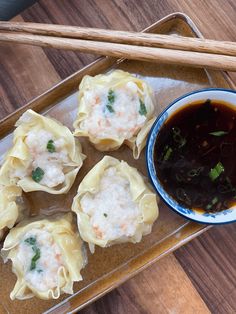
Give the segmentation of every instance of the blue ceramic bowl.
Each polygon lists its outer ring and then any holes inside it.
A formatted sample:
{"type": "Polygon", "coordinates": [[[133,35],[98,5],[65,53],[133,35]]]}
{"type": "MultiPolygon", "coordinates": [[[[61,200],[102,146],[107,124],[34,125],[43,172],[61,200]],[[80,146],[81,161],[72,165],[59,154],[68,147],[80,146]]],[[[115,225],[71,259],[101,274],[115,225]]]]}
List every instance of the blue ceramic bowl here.
{"type": "Polygon", "coordinates": [[[200,223],[213,224],[223,224],[227,223],[236,222],[236,206],[220,212],[214,213],[200,213],[192,210],[181,205],[175,200],[165,191],[158,178],[155,170],[154,161],[154,148],[156,139],[159,132],[166,120],[174,113],[181,108],[185,106],[190,103],[197,101],[205,101],[208,99],[227,102],[236,108],[236,91],[224,89],[211,88],[213,89],[204,89],[192,92],[181,97],[172,102],[159,116],[156,120],[151,130],[147,141],[146,152],[146,162],[149,176],[152,183],[157,192],[164,201],[172,209],[179,214],[189,219],[200,223]]]}

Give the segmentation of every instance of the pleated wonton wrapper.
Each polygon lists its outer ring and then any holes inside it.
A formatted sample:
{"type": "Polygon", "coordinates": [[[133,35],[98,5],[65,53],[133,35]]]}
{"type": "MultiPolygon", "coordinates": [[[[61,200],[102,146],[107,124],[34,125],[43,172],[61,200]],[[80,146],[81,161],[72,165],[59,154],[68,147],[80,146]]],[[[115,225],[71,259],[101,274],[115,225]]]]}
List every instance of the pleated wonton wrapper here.
{"type": "Polygon", "coordinates": [[[85,157],[82,153],[80,143],[76,141],[69,129],[57,121],[51,118],[43,116],[31,110],[27,110],[16,123],[16,128],[14,132],[13,146],[6,155],[4,162],[0,170],[0,184],[7,185],[16,184],[22,188],[25,192],[36,191],[44,191],[53,194],[59,194],[66,193],[72,185],[85,157]]]}
{"type": "Polygon", "coordinates": [[[97,149],[101,151],[105,151],[116,150],[124,143],[130,147],[133,151],[133,156],[137,159],[146,143],[146,138],[155,118],[153,117],[154,107],[152,97],[153,92],[146,82],[128,73],[121,70],[116,70],[107,74],[101,74],[94,77],[88,76],[84,77],[79,87],[79,104],[77,117],[74,123],[75,130],[74,135],[88,137],[97,149]]]}
{"type": "Polygon", "coordinates": [[[3,232],[5,228],[11,229],[14,225],[18,218],[19,214],[19,210],[17,202],[17,197],[21,196],[21,192],[22,192],[21,188],[16,186],[0,186],[0,239],[1,239],[3,232]]]}
{"type": "Polygon", "coordinates": [[[6,238],[3,247],[2,254],[6,262],[9,258],[12,262],[12,269],[17,277],[17,281],[13,290],[10,295],[11,300],[18,299],[22,300],[36,296],[42,299],[58,299],[61,293],[73,294],[73,283],[82,280],[80,272],[85,264],[85,255],[82,249],[82,243],[78,233],[75,233],[72,227],[72,215],[68,214],[63,217],[58,217],[53,220],[46,219],[35,221],[28,221],[22,222],[12,229],[6,238]]]}
{"type": "Polygon", "coordinates": [[[154,222],[158,216],[158,208],[156,194],[146,185],[142,176],[135,168],[131,167],[124,161],[120,161],[110,156],[105,156],[102,160],[95,165],[84,178],[79,186],[77,194],[74,198],[72,206],[72,210],[77,214],[77,221],[80,234],[83,240],[88,242],[91,252],[94,252],[94,244],[103,247],[112,245],[116,243],[129,242],[135,243],[141,241],[143,235],[150,233],[154,222]]]}

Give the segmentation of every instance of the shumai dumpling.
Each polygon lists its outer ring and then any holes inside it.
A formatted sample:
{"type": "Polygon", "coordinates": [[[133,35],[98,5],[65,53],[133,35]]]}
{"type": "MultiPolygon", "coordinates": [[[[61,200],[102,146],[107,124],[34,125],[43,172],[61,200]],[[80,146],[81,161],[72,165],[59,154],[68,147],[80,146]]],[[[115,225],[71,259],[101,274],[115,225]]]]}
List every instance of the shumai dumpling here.
{"type": "Polygon", "coordinates": [[[88,137],[98,150],[103,151],[116,150],[124,143],[130,147],[133,151],[134,158],[138,158],[142,149],[145,145],[147,135],[155,119],[153,116],[154,108],[152,97],[152,90],[144,81],[128,73],[121,70],[116,70],[107,74],[101,74],[94,77],[89,76],[85,76],[82,81],[79,88],[79,105],[77,117],[74,126],[75,130],[74,135],[88,137]]]}
{"type": "Polygon", "coordinates": [[[4,229],[7,228],[11,229],[13,227],[17,220],[19,215],[19,206],[17,203],[17,198],[21,196],[22,191],[20,187],[14,186],[0,186],[0,239],[1,239],[3,232],[4,229]]]}
{"type": "Polygon", "coordinates": [[[46,219],[30,222],[22,222],[12,229],[6,238],[3,247],[2,254],[6,262],[9,258],[12,262],[12,269],[17,277],[17,281],[13,290],[10,295],[10,299],[27,299],[36,296],[42,299],[58,299],[61,293],[73,294],[73,283],[82,280],[80,272],[85,264],[85,258],[82,249],[82,242],[78,234],[74,232],[72,225],[72,215],[68,214],[63,217],[52,220],[46,219]]]}
{"type": "Polygon", "coordinates": [[[126,162],[118,160],[109,156],[105,156],[101,161],[94,166],[80,183],[77,194],[74,198],[72,206],[72,210],[76,212],[79,231],[83,240],[89,243],[90,250],[94,253],[94,245],[98,245],[104,247],[117,243],[126,242],[131,242],[135,243],[141,241],[142,236],[151,233],[152,225],[158,216],[158,208],[156,196],[146,185],[143,178],[135,168],[129,166],[126,162]]]}
{"type": "Polygon", "coordinates": [[[22,188],[25,192],[36,191],[44,191],[53,194],[59,194],[66,193],[72,185],[85,157],[82,153],[80,143],[76,141],[69,129],[57,121],[51,118],[43,116],[31,110],[27,110],[16,123],[16,128],[14,132],[13,146],[7,154],[4,162],[0,170],[0,184],[7,185],[16,184],[22,188]]]}

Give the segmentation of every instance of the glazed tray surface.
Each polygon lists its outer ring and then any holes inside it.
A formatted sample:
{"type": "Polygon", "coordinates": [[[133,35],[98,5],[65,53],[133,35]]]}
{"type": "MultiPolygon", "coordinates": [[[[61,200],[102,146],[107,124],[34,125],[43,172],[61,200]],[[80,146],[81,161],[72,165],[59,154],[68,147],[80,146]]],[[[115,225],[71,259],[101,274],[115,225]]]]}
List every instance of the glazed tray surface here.
{"type": "MultiPolygon", "coordinates": [[[[11,301],[9,295],[14,286],[16,279],[15,275],[11,273],[11,262],[4,265],[1,260],[0,265],[0,313],[31,313],[33,308],[33,314],[45,312],[50,313],[66,313],[76,311],[112,289],[155,261],[182,245],[206,229],[206,226],[190,222],[170,210],[164,203],[160,201],[160,214],[158,219],[154,224],[152,233],[144,237],[139,244],[122,244],[103,249],[98,247],[92,256],[87,248],[88,258],[88,263],[82,274],[84,280],[74,285],[75,294],[71,296],[63,295],[59,300],[45,301],[34,298],[24,301],[11,301]]],[[[13,127],[15,122],[25,110],[31,108],[38,112],[50,115],[60,121],[71,129],[76,115],[78,103],[78,85],[85,74],[94,75],[107,72],[115,68],[121,69],[137,75],[151,85],[155,93],[156,113],[157,115],[176,98],[188,92],[202,88],[213,87],[232,88],[233,85],[225,73],[217,71],[208,71],[177,66],[161,65],[134,61],[118,60],[111,58],[100,58],[100,59],[67,79],[34,100],[16,112],[0,122],[0,161],[11,144],[13,127]]],[[[85,175],[105,154],[97,151],[89,143],[87,139],[82,139],[83,151],[87,156],[83,166],[79,173],[73,186],[67,195],[52,195],[41,192],[35,192],[24,194],[32,210],[32,215],[42,214],[47,215],[59,212],[66,212],[70,211],[72,200],[75,195],[79,184],[85,175]]],[[[195,37],[201,35],[191,20],[185,15],[177,13],[168,16],[150,27],[145,31],[151,32],[195,37]]],[[[130,148],[123,147],[117,151],[108,154],[119,159],[123,159],[136,168],[147,177],[145,161],[145,151],[143,151],[139,160],[134,160],[130,148]]]]}

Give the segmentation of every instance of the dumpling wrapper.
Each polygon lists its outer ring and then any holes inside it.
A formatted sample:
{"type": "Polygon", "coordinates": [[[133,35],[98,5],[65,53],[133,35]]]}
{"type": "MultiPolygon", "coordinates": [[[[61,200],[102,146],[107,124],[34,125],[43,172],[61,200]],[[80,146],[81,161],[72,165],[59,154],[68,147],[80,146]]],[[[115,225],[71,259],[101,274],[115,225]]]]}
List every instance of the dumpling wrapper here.
{"type": "Polygon", "coordinates": [[[73,283],[82,280],[80,272],[86,263],[86,256],[79,234],[74,232],[72,225],[72,214],[68,214],[63,217],[54,220],[45,219],[31,222],[29,221],[22,222],[12,229],[6,238],[1,253],[5,262],[9,259],[12,261],[12,270],[17,277],[17,281],[12,292],[11,292],[10,297],[13,301],[15,299],[24,300],[36,296],[41,299],[58,299],[62,293],[73,294],[73,283]],[[54,239],[54,240],[61,250],[63,256],[63,260],[65,265],[60,267],[58,271],[58,285],[54,288],[44,292],[36,290],[37,289],[25,281],[23,268],[17,259],[17,247],[24,235],[24,234],[33,229],[39,229],[49,231],[54,239]]]}
{"type": "Polygon", "coordinates": [[[6,228],[10,229],[13,227],[17,220],[19,215],[19,210],[18,205],[16,201],[17,197],[21,196],[22,191],[20,187],[15,186],[11,185],[13,186],[0,186],[0,240],[3,234],[3,230],[6,228]]]}
{"type": "Polygon", "coordinates": [[[94,252],[94,244],[102,247],[106,247],[117,243],[128,242],[136,243],[141,241],[143,235],[150,233],[154,222],[158,218],[159,212],[156,194],[148,187],[140,173],[134,168],[130,166],[125,162],[109,156],[106,156],[89,171],[80,184],[76,195],[73,200],[72,209],[77,215],[78,229],[83,240],[89,244],[91,252],[94,252]],[[85,213],[82,210],[80,202],[81,198],[87,193],[96,194],[99,190],[99,184],[105,170],[110,167],[116,167],[125,179],[126,178],[129,182],[131,195],[133,201],[137,203],[142,214],[142,219],[139,223],[135,233],[132,237],[128,237],[111,241],[97,238],[95,233],[90,223],[90,217],[85,213]]]}
{"type": "Polygon", "coordinates": [[[81,82],[79,88],[79,106],[76,121],[75,119],[74,126],[75,130],[73,135],[78,136],[88,137],[90,142],[94,144],[95,148],[100,151],[109,151],[116,150],[124,143],[133,150],[133,155],[135,159],[138,159],[142,150],[145,146],[147,136],[155,120],[153,116],[154,110],[152,91],[150,87],[142,80],[134,76],[127,72],[120,70],[115,70],[110,73],[97,75],[93,77],[86,75],[81,82]],[[114,137],[100,138],[99,136],[95,137],[86,130],[81,127],[81,123],[89,116],[89,107],[84,98],[85,93],[90,90],[96,89],[96,86],[103,87],[103,86],[114,90],[128,83],[129,82],[133,82],[137,85],[139,96],[143,98],[147,111],[146,115],[147,119],[137,134],[133,135],[131,138],[127,139],[123,137],[115,138],[114,137]]]}
{"type": "Polygon", "coordinates": [[[14,132],[13,146],[6,155],[4,162],[0,170],[0,184],[5,185],[12,185],[16,184],[22,188],[24,192],[39,191],[44,191],[53,194],[60,194],[67,193],[71,187],[75,179],[77,174],[83,163],[83,159],[85,159],[85,155],[83,155],[80,143],[76,142],[70,130],[59,122],[51,118],[43,116],[31,110],[27,110],[14,125],[17,127],[14,132]],[[70,167],[72,169],[65,174],[65,180],[63,183],[56,187],[51,188],[36,182],[29,176],[27,176],[21,179],[17,178],[13,178],[9,175],[11,171],[19,169],[26,169],[30,162],[30,153],[25,141],[27,132],[39,129],[43,129],[50,132],[58,138],[64,138],[70,161],[66,166],[70,167]]]}

